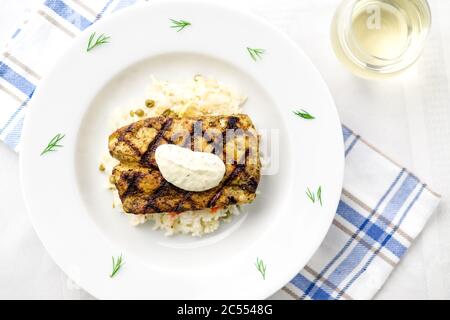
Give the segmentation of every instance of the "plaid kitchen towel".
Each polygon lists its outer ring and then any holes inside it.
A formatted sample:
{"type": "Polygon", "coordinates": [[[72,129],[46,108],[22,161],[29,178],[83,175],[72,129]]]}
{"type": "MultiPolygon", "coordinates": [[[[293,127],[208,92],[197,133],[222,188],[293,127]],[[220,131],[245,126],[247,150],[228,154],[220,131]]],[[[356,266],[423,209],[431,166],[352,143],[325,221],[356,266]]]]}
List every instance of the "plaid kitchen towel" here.
{"type": "MultiPolygon", "coordinates": [[[[322,245],[304,269],[278,293],[278,297],[301,299],[371,299],[380,288],[396,265],[423,228],[439,202],[439,197],[412,174],[391,161],[347,128],[343,127],[346,161],[344,188],[334,221],[322,245]]],[[[13,149],[18,151],[22,126],[27,106],[39,82],[62,52],[80,32],[105,15],[144,0],[47,0],[30,12],[4,49],[0,59],[0,139],[13,149]]]]}
{"type": "Polygon", "coordinates": [[[283,296],[298,299],[371,299],[381,287],[426,223],[439,203],[440,197],[430,189],[415,176],[391,160],[348,128],[343,125],[343,133],[345,145],[345,173],[342,193],[335,217],[326,237],[319,249],[301,272],[282,289],[283,296]]]}

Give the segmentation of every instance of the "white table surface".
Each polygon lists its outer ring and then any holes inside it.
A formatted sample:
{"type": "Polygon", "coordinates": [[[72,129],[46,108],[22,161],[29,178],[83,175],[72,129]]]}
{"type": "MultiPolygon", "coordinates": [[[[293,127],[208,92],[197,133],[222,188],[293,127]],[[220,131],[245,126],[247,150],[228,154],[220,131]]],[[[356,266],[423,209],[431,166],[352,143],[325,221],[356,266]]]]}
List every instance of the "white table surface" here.
{"type": "MultiPolygon", "coordinates": [[[[450,18],[450,0],[430,0],[433,16],[433,29],[423,56],[415,66],[401,77],[389,81],[376,82],[359,79],[348,72],[336,59],[330,46],[329,36],[330,22],[339,0],[227,0],[232,4],[261,15],[287,33],[305,50],[325,78],[335,99],[342,122],[377,146],[394,159],[414,172],[443,196],[443,201],[422,234],[416,241],[376,297],[378,299],[450,299],[450,83],[450,18]]],[[[19,177],[18,156],[0,142],[0,299],[22,298],[31,299],[66,299],[93,298],[72,284],[49,257],[36,235],[29,221],[21,192],[19,177]]],[[[0,0],[0,48],[14,31],[25,10],[41,0],[0,0]]]]}

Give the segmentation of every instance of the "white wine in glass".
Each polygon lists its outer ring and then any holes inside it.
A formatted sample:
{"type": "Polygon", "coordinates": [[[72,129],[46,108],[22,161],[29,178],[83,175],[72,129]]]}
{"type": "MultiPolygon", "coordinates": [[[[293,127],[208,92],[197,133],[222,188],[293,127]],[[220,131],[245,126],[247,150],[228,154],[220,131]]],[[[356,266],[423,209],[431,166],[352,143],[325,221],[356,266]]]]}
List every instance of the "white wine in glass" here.
{"type": "Polygon", "coordinates": [[[426,0],[344,0],[339,7],[333,20],[331,34],[333,48],[338,58],[357,75],[367,78],[385,78],[397,74],[412,65],[420,55],[431,25],[431,14],[429,6],[426,0]]]}

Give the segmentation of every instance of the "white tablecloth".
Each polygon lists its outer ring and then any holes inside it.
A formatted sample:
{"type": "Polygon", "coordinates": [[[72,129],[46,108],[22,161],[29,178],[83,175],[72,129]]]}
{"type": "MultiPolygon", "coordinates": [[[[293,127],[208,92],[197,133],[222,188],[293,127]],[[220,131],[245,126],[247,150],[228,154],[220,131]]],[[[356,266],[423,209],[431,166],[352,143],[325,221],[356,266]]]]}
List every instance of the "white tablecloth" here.
{"type": "MultiPolygon", "coordinates": [[[[450,0],[430,0],[433,16],[433,29],[423,56],[415,66],[400,78],[379,82],[366,81],[351,75],[336,59],[330,46],[329,36],[330,22],[335,9],[340,0],[227,0],[227,2],[261,15],[287,33],[300,44],[316,65],[326,80],[334,97],[343,123],[347,125],[412,171],[443,195],[442,204],[429,223],[422,235],[418,238],[377,296],[378,299],[450,299],[450,212],[449,208],[450,182],[450,22],[447,16],[450,12],[450,0]]],[[[36,235],[29,221],[20,189],[18,156],[4,145],[0,145],[0,298],[75,298],[90,298],[90,296],[74,286],[51,260],[36,235]]],[[[0,5],[0,47],[10,37],[21,18],[24,10],[42,0],[1,0],[0,5]]]]}

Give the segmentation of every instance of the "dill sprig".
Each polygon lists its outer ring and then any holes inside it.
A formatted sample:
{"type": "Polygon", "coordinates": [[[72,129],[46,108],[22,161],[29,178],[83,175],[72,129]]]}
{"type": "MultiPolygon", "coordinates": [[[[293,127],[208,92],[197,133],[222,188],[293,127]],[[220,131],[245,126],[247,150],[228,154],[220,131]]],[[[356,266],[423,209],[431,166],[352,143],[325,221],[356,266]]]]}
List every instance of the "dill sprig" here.
{"type": "Polygon", "coordinates": [[[89,52],[96,47],[104,44],[109,43],[110,37],[104,34],[102,34],[96,38],[96,32],[93,32],[90,37],[87,48],[87,52],[89,52]]]}
{"type": "Polygon", "coordinates": [[[261,258],[260,260],[257,256],[257,259],[255,265],[257,269],[261,274],[263,278],[263,280],[265,280],[266,274],[266,266],[263,261],[261,258]]]}
{"type": "Polygon", "coordinates": [[[251,57],[254,61],[258,61],[256,60],[261,59],[261,57],[265,52],[265,50],[263,49],[257,48],[253,48],[247,47],[247,51],[248,51],[251,57]]]}
{"type": "Polygon", "coordinates": [[[306,193],[307,197],[311,200],[312,203],[316,203],[316,199],[319,203],[321,207],[322,205],[322,189],[320,185],[316,193],[312,192],[309,187],[308,189],[307,187],[306,193]]]}
{"type": "Polygon", "coordinates": [[[58,134],[53,137],[44,150],[40,153],[41,156],[49,152],[57,151],[55,150],[58,148],[64,147],[58,143],[66,136],[63,134],[58,133],[58,134]]]}
{"type": "Polygon", "coordinates": [[[309,188],[309,186],[306,191],[306,194],[308,198],[313,202],[311,203],[315,203],[316,200],[315,195],[309,188]]]}
{"type": "Polygon", "coordinates": [[[123,263],[122,258],[122,253],[121,255],[117,257],[117,259],[114,258],[114,256],[112,256],[112,273],[110,275],[111,278],[114,277],[121,267],[122,267],[123,263]]]}
{"type": "Polygon", "coordinates": [[[321,207],[322,205],[322,190],[320,185],[317,192],[317,198],[320,204],[321,207]]]}
{"type": "Polygon", "coordinates": [[[308,112],[302,109],[299,111],[293,111],[294,114],[304,119],[311,120],[316,118],[313,116],[308,112]]]}
{"type": "Polygon", "coordinates": [[[179,32],[185,28],[186,27],[191,25],[191,23],[187,21],[183,20],[179,20],[170,19],[170,20],[172,23],[173,24],[169,27],[177,29],[177,32],[179,32]]]}

